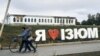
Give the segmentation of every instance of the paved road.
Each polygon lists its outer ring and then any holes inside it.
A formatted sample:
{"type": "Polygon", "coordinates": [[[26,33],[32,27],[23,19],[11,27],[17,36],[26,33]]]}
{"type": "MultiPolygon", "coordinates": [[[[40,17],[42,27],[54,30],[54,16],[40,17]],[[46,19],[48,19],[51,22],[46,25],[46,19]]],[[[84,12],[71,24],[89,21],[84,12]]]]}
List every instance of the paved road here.
{"type": "Polygon", "coordinates": [[[87,52],[100,51],[100,42],[95,42],[97,43],[90,43],[76,44],[70,44],[66,45],[68,44],[64,45],[50,46],[38,47],[37,52],[35,53],[31,52],[27,53],[12,53],[8,50],[0,50],[0,56],[53,56],[55,54],[56,55],[67,54],[78,53],[87,52]]]}

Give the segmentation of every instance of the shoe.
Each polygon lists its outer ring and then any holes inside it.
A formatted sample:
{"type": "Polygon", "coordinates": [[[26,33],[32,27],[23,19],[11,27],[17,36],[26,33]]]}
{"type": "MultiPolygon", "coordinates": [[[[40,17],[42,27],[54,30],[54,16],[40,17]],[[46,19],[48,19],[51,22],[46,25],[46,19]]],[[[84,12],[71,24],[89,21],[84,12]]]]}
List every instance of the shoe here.
{"type": "Polygon", "coordinates": [[[36,50],[36,48],[34,51],[35,54],[36,50]]]}
{"type": "Polygon", "coordinates": [[[27,51],[30,52],[31,52],[31,50],[27,51]]]}
{"type": "Polygon", "coordinates": [[[23,53],[27,52],[25,51],[21,52],[23,53]]]}

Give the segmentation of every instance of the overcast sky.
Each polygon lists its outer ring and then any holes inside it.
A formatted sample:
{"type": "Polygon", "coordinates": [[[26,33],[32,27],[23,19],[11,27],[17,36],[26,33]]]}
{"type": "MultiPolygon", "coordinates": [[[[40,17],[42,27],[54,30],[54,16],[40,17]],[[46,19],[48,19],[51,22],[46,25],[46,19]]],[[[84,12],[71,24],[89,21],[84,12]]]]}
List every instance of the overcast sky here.
{"type": "MultiPolygon", "coordinates": [[[[55,16],[70,16],[75,17],[79,20],[78,21],[82,22],[80,21],[85,20],[87,19],[87,15],[90,13],[93,14],[97,14],[95,13],[100,12],[100,0],[11,0],[11,2],[10,7],[8,12],[10,13],[8,14],[18,14],[33,15],[40,15],[55,16]]],[[[7,4],[7,1],[9,0],[0,0],[0,23],[3,19],[4,15],[7,4]]]]}

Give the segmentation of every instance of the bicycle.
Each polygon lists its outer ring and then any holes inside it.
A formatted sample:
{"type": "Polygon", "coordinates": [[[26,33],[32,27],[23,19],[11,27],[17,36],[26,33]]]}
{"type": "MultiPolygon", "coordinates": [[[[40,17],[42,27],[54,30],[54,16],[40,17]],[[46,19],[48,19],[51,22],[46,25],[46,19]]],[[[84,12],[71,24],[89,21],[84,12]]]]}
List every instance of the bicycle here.
{"type": "MultiPolygon", "coordinates": [[[[13,36],[15,37],[12,37],[9,45],[9,50],[13,53],[14,53],[18,52],[20,47],[21,41],[21,37],[17,36],[13,36]]],[[[37,44],[34,40],[30,40],[32,41],[32,45],[36,48],[37,48],[37,44]]],[[[23,47],[23,49],[24,49],[24,48],[23,47]]]]}

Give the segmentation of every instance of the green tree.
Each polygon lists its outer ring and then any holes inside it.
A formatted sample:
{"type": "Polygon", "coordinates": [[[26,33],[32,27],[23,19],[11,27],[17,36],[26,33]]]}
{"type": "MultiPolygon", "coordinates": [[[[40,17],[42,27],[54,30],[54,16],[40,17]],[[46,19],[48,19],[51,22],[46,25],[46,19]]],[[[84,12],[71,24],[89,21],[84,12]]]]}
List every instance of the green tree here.
{"type": "Polygon", "coordinates": [[[92,25],[96,23],[95,20],[96,22],[95,17],[95,15],[91,15],[91,18],[88,17],[87,23],[88,25],[92,25]]]}
{"type": "Polygon", "coordinates": [[[96,25],[100,25],[100,13],[97,13],[96,16],[96,25]]]}
{"type": "Polygon", "coordinates": [[[80,23],[83,25],[87,25],[87,21],[85,20],[84,20],[80,23]]]}

